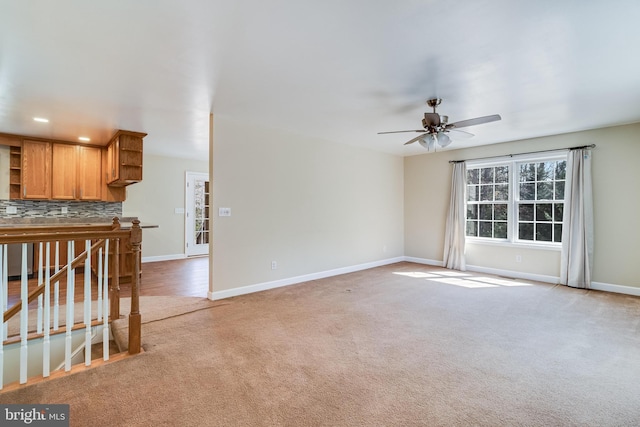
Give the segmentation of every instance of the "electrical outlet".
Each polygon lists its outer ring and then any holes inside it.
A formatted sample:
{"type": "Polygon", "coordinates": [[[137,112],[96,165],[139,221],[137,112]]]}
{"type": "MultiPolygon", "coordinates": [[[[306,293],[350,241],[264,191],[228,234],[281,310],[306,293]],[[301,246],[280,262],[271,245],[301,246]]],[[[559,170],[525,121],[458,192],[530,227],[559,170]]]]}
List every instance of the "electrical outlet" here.
{"type": "Polygon", "coordinates": [[[6,213],[9,214],[16,214],[17,212],[17,207],[15,206],[7,206],[6,209],[6,213]]]}
{"type": "Polygon", "coordinates": [[[222,207],[220,208],[219,209],[219,215],[220,217],[227,216],[231,216],[231,208],[222,207]]]}
{"type": "Polygon", "coordinates": [[[522,258],[521,255],[516,255],[516,262],[518,263],[522,262],[522,258]]]}
{"type": "Polygon", "coordinates": [[[68,212],[68,207],[61,207],[61,213],[63,214],[67,214],[68,212]]]}
{"type": "Polygon", "coordinates": [[[271,264],[271,269],[273,270],[277,269],[277,263],[276,261],[272,261],[271,264]]]}

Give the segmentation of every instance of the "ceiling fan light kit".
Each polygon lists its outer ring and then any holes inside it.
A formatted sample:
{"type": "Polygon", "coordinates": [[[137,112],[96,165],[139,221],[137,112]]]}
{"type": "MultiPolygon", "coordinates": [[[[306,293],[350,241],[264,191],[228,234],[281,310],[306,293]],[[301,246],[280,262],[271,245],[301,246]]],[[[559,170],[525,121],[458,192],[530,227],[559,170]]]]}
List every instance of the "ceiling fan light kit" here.
{"type": "Polygon", "coordinates": [[[433,113],[425,113],[422,122],[424,129],[415,130],[380,132],[378,134],[398,133],[407,132],[419,132],[423,134],[408,141],[403,145],[408,145],[417,141],[429,151],[434,150],[436,142],[440,147],[444,148],[450,145],[453,140],[446,134],[450,131],[455,131],[466,134],[469,138],[474,135],[464,131],[459,131],[458,128],[472,126],[491,122],[501,120],[501,116],[497,114],[469,119],[452,123],[448,123],[448,116],[444,115],[439,115],[436,111],[436,107],[441,104],[442,99],[438,98],[427,99],[427,105],[433,108],[433,113]]]}

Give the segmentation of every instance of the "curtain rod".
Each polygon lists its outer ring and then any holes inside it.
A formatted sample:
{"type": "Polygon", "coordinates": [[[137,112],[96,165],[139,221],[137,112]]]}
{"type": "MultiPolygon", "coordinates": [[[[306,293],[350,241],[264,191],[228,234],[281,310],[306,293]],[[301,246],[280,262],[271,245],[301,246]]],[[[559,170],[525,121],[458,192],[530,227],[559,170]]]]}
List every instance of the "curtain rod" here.
{"type": "Polygon", "coordinates": [[[477,160],[481,160],[494,158],[507,157],[512,157],[522,155],[535,154],[549,152],[566,150],[567,151],[579,149],[592,148],[596,147],[595,143],[590,145],[572,147],[561,149],[545,150],[535,151],[523,153],[492,156],[471,159],[461,160],[450,160],[449,163],[459,163],[467,161],[477,160]]]}

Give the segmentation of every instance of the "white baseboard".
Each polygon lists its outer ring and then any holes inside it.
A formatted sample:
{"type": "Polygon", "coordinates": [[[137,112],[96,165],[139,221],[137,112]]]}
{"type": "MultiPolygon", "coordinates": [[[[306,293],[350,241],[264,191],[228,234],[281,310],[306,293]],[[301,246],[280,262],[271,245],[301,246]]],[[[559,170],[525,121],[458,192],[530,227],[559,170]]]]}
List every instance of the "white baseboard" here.
{"type": "Polygon", "coordinates": [[[183,259],[187,258],[188,257],[184,254],[173,254],[169,255],[155,256],[146,257],[142,257],[141,260],[142,263],[153,262],[165,261],[183,259]]]}
{"type": "Polygon", "coordinates": [[[636,296],[640,296],[640,287],[634,287],[604,283],[600,282],[591,282],[591,289],[595,290],[611,292],[624,294],[636,296]]]}
{"type": "Polygon", "coordinates": [[[467,270],[475,272],[507,277],[512,278],[528,280],[554,284],[559,284],[559,277],[553,276],[522,272],[510,270],[497,269],[471,265],[467,265],[467,270]]]}
{"type": "Polygon", "coordinates": [[[442,261],[427,259],[412,257],[408,257],[404,256],[404,261],[434,266],[443,267],[444,267],[444,262],[442,261]]]}
{"type": "Polygon", "coordinates": [[[267,282],[219,291],[208,292],[207,298],[211,300],[217,300],[276,288],[305,282],[339,275],[368,269],[381,266],[395,263],[405,261],[405,257],[396,257],[372,262],[315,273],[288,278],[267,282]]]}

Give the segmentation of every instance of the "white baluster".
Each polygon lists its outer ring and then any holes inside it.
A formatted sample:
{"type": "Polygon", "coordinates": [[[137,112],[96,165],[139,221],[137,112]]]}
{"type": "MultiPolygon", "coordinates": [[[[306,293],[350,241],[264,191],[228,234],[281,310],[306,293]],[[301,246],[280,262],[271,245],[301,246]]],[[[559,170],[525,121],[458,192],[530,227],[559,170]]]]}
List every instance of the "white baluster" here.
{"type": "MultiPolygon", "coordinates": [[[[0,308],[0,313],[4,314],[5,288],[4,282],[5,284],[4,278],[6,271],[4,267],[4,262],[1,261],[4,259],[4,256],[6,245],[0,245],[0,308]]],[[[4,369],[4,353],[3,342],[5,338],[6,329],[6,325],[3,317],[2,322],[2,329],[0,329],[0,390],[2,390],[4,381],[3,375],[4,369]]]]}
{"type": "MultiPolygon", "coordinates": [[[[37,286],[40,286],[43,282],[43,242],[39,242],[38,249],[38,277],[37,286]]],[[[41,293],[38,297],[37,321],[36,330],[38,334],[42,333],[43,315],[43,296],[41,293]]]]}
{"type": "MultiPolygon", "coordinates": [[[[59,282],[57,279],[54,285],[54,312],[53,316],[54,320],[53,329],[57,331],[59,328],[59,282]]],[[[59,241],[55,241],[55,260],[54,273],[58,273],[59,269],[59,241]]]]}
{"type": "Polygon", "coordinates": [[[44,298],[44,328],[43,351],[43,377],[47,378],[50,374],[50,327],[51,329],[50,320],[50,247],[50,242],[46,242],[46,261],[45,280],[44,287],[45,285],[44,298]]]}
{"type": "Polygon", "coordinates": [[[107,239],[105,243],[104,262],[104,267],[103,284],[104,288],[103,293],[103,311],[104,315],[103,320],[103,358],[105,361],[109,360],[109,325],[108,321],[109,313],[109,297],[108,284],[109,246],[109,239],[107,239]]]}
{"type": "Polygon", "coordinates": [[[71,334],[74,322],[74,298],[75,276],[75,271],[72,267],[72,261],[74,258],[74,241],[68,241],[67,246],[67,294],[66,317],[65,355],[65,371],[70,371],[71,367],[72,338],[71,334]]]}
{"type": "MultiPolygon", "coordinates": [[[[2,247],[2,274],[0,278],[2,283],[3,291],[3,302],[0,306],[0,310],[3,314],[7,310],[8,306],[8,245],[4,244],[2,247]]],[[[3,327],[1,332],[0,330],[0,339],[6,340],[8,336],[8,324],[3,322],[3,327]]]]}
{"type": "Polygon", "coordinates": [[[28,284],[27,261],[27,243],[23,243],[22,246],[21,283],[21,301],[22,303],[20,319],[20,335],[21,339],[20,356],[20,384],[26,383],[27,379],[27,368],[28,346],[27,340],[28,330],[28,284]]]}
{"type": "Polygon", "coordinates": [[[85,260],[84,277],[84,313],[85,335],[85,366],[91,366],[91,240],[85,240],[85,249],[87,256],[85,260]]]}
{"type": "Polygon", "coordinates": [[[102,282],[103,278],[102,271],[102,255],[103,249],[99,248],[98,252],[97,265],[97,320],[100,321],[102,320],[102,282]]]}

